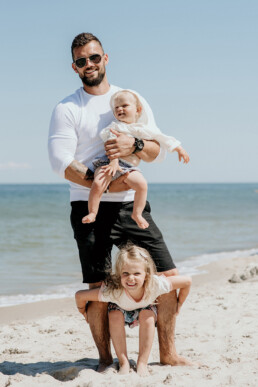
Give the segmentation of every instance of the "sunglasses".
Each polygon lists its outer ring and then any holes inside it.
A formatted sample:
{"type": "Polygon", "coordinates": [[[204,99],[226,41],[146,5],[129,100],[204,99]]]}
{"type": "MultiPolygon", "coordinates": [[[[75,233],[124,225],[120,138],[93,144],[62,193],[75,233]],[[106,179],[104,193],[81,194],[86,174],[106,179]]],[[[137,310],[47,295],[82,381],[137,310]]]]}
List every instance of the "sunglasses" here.
{"type": "Polygon", "coordinates": [[[93,54],[87,58],[85,57],[79,58],[76,60],[74,62],[77,68],[82,68],[87,64],[87,60],[95,64],[97,64],[101,62],[102,58],[105,54],[102,55],[98,54],[93,54]]]}

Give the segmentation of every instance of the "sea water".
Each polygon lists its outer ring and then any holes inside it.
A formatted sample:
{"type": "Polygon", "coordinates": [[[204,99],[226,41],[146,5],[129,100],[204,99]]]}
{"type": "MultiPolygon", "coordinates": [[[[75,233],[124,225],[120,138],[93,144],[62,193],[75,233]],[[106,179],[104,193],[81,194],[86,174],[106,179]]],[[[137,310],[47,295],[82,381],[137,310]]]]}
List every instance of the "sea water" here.
{"type": "MultiPolygon", "coordinates": [[[[81,271],[76,244],[70,224],[69,186],[67,184],[43,185],[0,185],[0,306],[64,297],[73,295],[75,290],[84,287],[81,283],[81,271]]],[[[181,273],[196,274],[200,266],[226,257],[247,256],[258,253],[258,184],[149,184],[148,199],[151,203],[152,215],[161,230],[175,262],[181,273]]]]}

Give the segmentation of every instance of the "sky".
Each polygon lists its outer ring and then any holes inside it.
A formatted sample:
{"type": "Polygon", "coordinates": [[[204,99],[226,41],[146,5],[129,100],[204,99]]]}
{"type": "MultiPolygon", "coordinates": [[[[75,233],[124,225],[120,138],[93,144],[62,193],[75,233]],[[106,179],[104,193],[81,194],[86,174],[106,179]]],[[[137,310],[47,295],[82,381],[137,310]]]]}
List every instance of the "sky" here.
{"type": "Polygon", "coordinates": [[[0,145],[0,183],[61,183],[65,182],[50,169],[47,150],[47,140],[50,117],[56,104],[81,86],[81,81],[72,69],[70,48],[73,38],[81,32],[93,32],[101,41],[105,51],[109,56],[107,71],[109,82],[121,87],[137,90],[150,104],[159,128],[167,135],[171,135],[180,140],[190,156],[190,164],[184,165],[179,163],[176,154],[168,154],[164,163],[141,163],[141,169],[149,182],[190,183],[258,182],[258,129],[257,112],[258,90],[258,1],[254,0],[180,0],[131,0],[127,2],[116,0],[100,0],[96,2],[85,0],[78,2],[67,0],[14,0],[0,3],[0,44],[1,48],[0,95],[1,112],[0,117],[1,140],[0,145]]]}

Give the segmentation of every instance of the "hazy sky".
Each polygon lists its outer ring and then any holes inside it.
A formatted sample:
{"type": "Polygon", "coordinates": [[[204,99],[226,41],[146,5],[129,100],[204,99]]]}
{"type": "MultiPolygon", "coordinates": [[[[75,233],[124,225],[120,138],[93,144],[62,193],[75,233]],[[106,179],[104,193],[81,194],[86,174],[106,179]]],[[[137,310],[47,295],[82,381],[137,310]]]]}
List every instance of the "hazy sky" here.
{"type": "Polygon", "coordinates": [[[0,14],[1,69],[0,76],[1,98],[0,127],[1,131],[0,152],[0,183],[19,182],[63,182],[50,168],[47,152],[47,139],[50,116],[56,103],[80,87],[81,83],[71,68],[70,46],[74,36],[82,32],[91,32],[98,36],[110,58],[107,69],[109,82],[122,87],[134,89],[141,93],[151,105],[158,125],[164,133],[172,135],[181,141],[191,158],[190,165],[179,165],[176,154],[166,156],[166,161],[161,164],[140,164],[144,174],[150,182],[258,182],[258,124],[257,120],[258,82],[257,70],[258,66],[258,1],[242,0],[202,0],[132,0],[125,2],[117,0],[82,1],[78,2],[63,0],[14,0],[9,2],[1,1],[0,14]]]}

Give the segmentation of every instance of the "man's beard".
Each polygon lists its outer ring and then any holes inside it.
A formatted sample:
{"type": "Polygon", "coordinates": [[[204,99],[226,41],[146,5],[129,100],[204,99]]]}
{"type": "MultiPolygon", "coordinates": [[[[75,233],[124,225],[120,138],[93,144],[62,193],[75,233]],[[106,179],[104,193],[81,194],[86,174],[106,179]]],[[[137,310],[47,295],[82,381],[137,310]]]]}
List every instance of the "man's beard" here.
{"type": "Polygon", "coordinates": [[[80,78],[85,85],[90,87],[97,86],[101,83],[105,75],[105,68],[103,72],[99,72],[97,77],[92,79],[87,78],[86,76],[80,78]]]}

